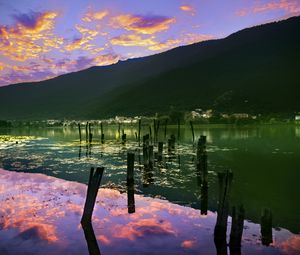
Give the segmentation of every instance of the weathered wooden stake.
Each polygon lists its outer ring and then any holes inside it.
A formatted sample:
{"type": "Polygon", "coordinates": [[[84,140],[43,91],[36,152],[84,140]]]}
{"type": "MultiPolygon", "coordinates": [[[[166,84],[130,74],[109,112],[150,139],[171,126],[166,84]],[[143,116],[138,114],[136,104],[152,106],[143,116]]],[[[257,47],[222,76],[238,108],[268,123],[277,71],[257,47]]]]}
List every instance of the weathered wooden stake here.
{"type": "Polygon", "coordinates": [[[78,124],[79,136],[80,144],[82,140],[81,133],[81,127],[79,122],[78,124]]]}
{"type": "Polygon", "coordinates": [[[91,123],[89,123],[89,143],[92,143],[93,135],[91,131],[91,123]]]}
{"type": "Polygon", "coordinates": [[[104,141],[104,135],[103,128],[103,124],[101,121],[100,125],[101,131],[101,142],[103,145],[104,141]]]}
{"type": "Polygon", "coordinates": [[[122,135],[122,144],[124,145],[126,142],[126,134],[124,132],[122,135]]]}
{"type": "Polygon", "coordinates": [[[149,126],[149,130],[150,140],[152,144],[152,139],[153,141],[152,136],[152,129],[150,124],[149,126]]]}
{"type": "Polygon", "coordinates": [[[158,145],[158,161],[162,161],[163,153],[163,142],[159,142],[158,145]]]}
{"type": "Polygon", "coordinates": [[[138,132],[138,141],[140,147],[140,143],[141,131],[141,119],[139,119],[138,132]]]}
{"type": "Polygon", "coordinates": [[[164,135],[165,140],[167,136],[167,131],[168,119],[166,119],[165,122],[165,126],[164,135]]]}
{"type": "Polygon", "coordinates": [[[152,169],[153,169],[153,164],[154,156],[153,149],[153,145],[151,145],[148,147],[149,153],[149,168],[152,169]]]}
{"type": "Polygon", "coordinates": [[[134,153],[127,153],[127,185],[129,185],[133,183],[134,183],[134,155],[135,157],[134,153]]]}
{"type": "Polygon", "coordinates": [[[180,135],[180,119],[178,119],[178,132],[177,137],[179,143],[180,135]]]}
{"type": "Polygon", "coordinates": [[[92,215],[98,191],[102,177],[104,171],[104,167],[98,167],[94,174],[94,168],[92,167],[90,171],[89,181],[87,190],[87,194],[83,213],[81,220],[81,223],[91,223],[92,215]]]}
{"type": "Polygon", "coordinates": [[[148,147],[149,147],[148,145],[144,145],[143,148],[143,155],[144,167],[147,168],[149,167],[149,151],[148,147]]]}
{"type": "Polygon", "coordinates": [[[193,123],[191,120],[190,123],[192,133],[193,143],[194,143],[195,138],[194,134],[194,130],[193,123]]]}
{"type": "Polygon", "coordinates": [[[86,143],[88,143],[89,139],[88,129],[89,123],[87,122],[85,127],[86,135],[86,143]]]}

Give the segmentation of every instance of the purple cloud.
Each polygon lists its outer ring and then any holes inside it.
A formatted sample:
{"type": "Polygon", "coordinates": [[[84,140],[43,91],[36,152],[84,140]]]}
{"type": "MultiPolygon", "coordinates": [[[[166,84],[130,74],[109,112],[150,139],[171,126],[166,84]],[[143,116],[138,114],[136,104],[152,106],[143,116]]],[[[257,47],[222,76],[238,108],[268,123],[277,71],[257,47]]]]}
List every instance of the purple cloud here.
{"type": "Polygon", "coordinates": [[[31,11],[30,13],[22,13],[13,15],[13,18],[19,23],[28,28],[30,28],[32,29],[36,27],[39,19],[42,15],[42,13],[38,12],[31,11]]]}

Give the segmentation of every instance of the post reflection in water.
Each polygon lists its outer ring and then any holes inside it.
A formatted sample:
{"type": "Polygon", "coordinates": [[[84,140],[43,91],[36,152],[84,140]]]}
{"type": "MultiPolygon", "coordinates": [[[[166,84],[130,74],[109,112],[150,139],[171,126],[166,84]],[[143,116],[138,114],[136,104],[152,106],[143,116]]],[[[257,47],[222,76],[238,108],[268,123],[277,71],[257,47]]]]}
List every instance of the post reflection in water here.
{"type": "Polygon", "coordinates": [[[227,255],[227,243],[226,239],[227,227],[227,223],[229,211],[229,198],[231,187],[232,180],[233,176],[231,172],[227,171],[226,173],[218,173],[219,193],[219,198],[217,214],[217,220],[214,231],[214,239],[217,252],[218,255],[227,255]]]}
{"type": "Polygon", "coordinates": [[[245,211],[243,206],[241,205],[238,210],[239,211],[236,211],[236,207],[233,207],[232,210],[232,220],[230,238],[229,245],[230,251],[230,255],[241,255],[241,244],[244,226],[245,211]]]}
{"type": "MultiPolygon", "coordinates": [[[[213,211],[217,209],[217,182],[216,173],[228,167],[234,172],[235,180],[232,186],[230,197],[230,204],[235,205],[235,210],[228,202],[227,210],[227,220],[232,219],[232,226],[228,225],[227,238],[221,235],[217,244],[227,243],[227,253],[236,254],[247,254],[254,247],[258,248],[252,254],[279,254],[300,254],[300,237],[294,233],[299,233],[299,207],[297,200],[299,174],[295,167],[299,164],[299,140],[295,133],[295,126],[288,130],[269,128],[257,129],[238,128],[234,129],[210,129],[211,138],[207,148],[209,155],[209,173],[205,166],[196,164],[195,146],[185,141],[192,137],[181,129],[181,143],[175,143],[175,151],[170,143],[170,154],[166,145],[162,153],[155,155],[158,150],[157,144],[147,149],[146,169],[144,167],[142,147],[137,148],[136,136],[132,142],[129,131],[125,146],[120,146],[120,141],[110,140],[108,129],[105,144],[99,142],[99,136],[94,128],[93,155],[89,158],[91,147],[87,146],[87,154],[84,136],[80,147],[76,128],[76,136],[71,132],[58,137],[58,128],[54,137],[48,138],[35,137],[24,140],[18,139],[19,143],[0,143],[0,167],[14,171],[42,173],[80,182],[86,184],[85,171],[93,164],[102,164],[108,168],[108,174],[103,181],[103,186],[119,190],[121,192],[127,191],[122,202],[111,196],[111,210],[107,212],[108,205],[102,199],[98,200],[96,221],[93,223],[96,239],[101,242],[101,254],[111,254],[111,246],[121,240],[130,247],[139,243],[142,238],[149,240],[149,247],[155,243],[152,239],[163,239],[161,233],[157,226],[161,223],[158,214],[166,213],[167,217],[163,218],[163,222],[173,227],[164,229],[169,235],[167,243],[177,240],[177,248],[189,249],[185,254],[198,254],[194,249],[199,248],[205,254],[215,254],[215,245],[212,237],[216,221],[222,222],[213,211]],[[138,162],[135,187],[124,187],[126,176],[126,163],[125,156],[128,150],[134,151],[138,162]],[[162,201],[153,200],[142,207],[140,194],[151,197],[161,197],[169,201],[163,208],[152,206],[156,204],[162,205],[162,201]],[[242,202],[245,207],[248,219],[257,224],[239,220],[243,214],[238,205],[242,202]],[[277,216],[273,219],[265,213],[261,216],[261,208],[267,205],[277,216]],[[184,211],[197,213],[197,218],[185,220],[184,211]],[[108,230],[114,225],[118,225],[118,238],[108,230]],[[182,213],[178,218],[174,217],[178,210],[182,213]],[[285,140],[277,135],[284,132],[285,140]],[[243,233],[243,247],[239,244],[243,233]],[[185,205],[186,207],[176,207],[175,204],[185,205]],[[246,229],[240,229],[243,222],[246,229]],[[150,151],[154,151],[154,161],[150,151]],[[101,221],[110,221],[110,225],[101,221]],[[247,228],[252,225],[252,232],[247,228]],[[225,140],[223,134],[229,135],[225,140]],[[186,227],[189,233],[183,232],[186,227]],[[262,143],[268,145],[261,148],[262,143]],[[283,167],[287,171],[282,174],[283,167]],[[183,224],[175,223],[175,219],[183,224]],[[204,247],[203,242],[210,246],[204,247]],[[273,168],[273,174],[268,173],[273,168]],[[272,225],[278,227],[272,230],[272,225]],[[259,158],[260,164],[255,163],[259,158]],[[136,222],[134,217],[141,220],[136,222]],[[298,141],[294,145],[291,141],[298,141]],[[158,221],[149,221],[154,218],[158,221]],[[268,184],[265,179],[269,178],[268,184]],[[280,185],[281,189],[276,189],[280,185]],[[198,210],[193,210],[190,206],[198,210]]],[[[0,226],[2,227],[2,216],[10,212],[0,208],[0,226]]],[[[220,209],[217,214],[226,219],[226,214],[220,209]]],[[[205,133],[196,129],[195,138],[205,133]]],[[[68,207],[67,198],[62,204],[62,208],[68,207]]],[[[6,205],[5,199],[0,201],[2,208],[6,205]]],[[[1,185],[2,174],[0,180],[0,194],[4,189],[1,185]]],[[[63,210],[59,213],[68,215],[68,210],[63,210]]],[[[48,210],[46,198],[43,206],[48,210]]],[[[0,230],[0,235],[6,233],[4,230],[0,230]]],[[[21,237],[27,236],[29,232],[25,232],[21,237]]],[[[86,244],[81,230],[85,249],[86,244]]],[[[5,254],[0,248],[0,255],[5,254]]],[[[168,136],[175,132],[170,130],[168,136]]],[[[18,215],[15,211],[10,215],[18,215]]],[[[31,200],[23,199],[24,203],[31,200]]],[[[10,187],[16,187],[13,182],[10,187]]],[[[132,248],[134,254],[138,251],[132,248]]],[[[52,184],[48,190],[52,191],[52,184]]],[[[20,190],[27,189],[27,185],[20,190]]],[[[214,240],[218,241],[218,234],[214,240]]],[[[34,215],[30,210],[28,214],[34,215]]],[[[44,221],[50,222],[51,218],[44,221]]]]}
{"type": "Polygon", "coordinates": [[[272,231],[272,212],[268,209],[264,209],[263,212],[261,219],[261,238],[262,244],[268,246],[273,242],[272,231]]]}
{"type": "Polygon", "coordinates": [[[91,222],[82,222],[81,225],[84,232],[85,237],[87,244],[88,250],[90,255],[101,255],[101,254],[96,237],[94,231],[93,227],[91,222]]]}
{"type": "MultiPolygon", "coordinates": [[[[25,254],[36,254],[51,255],[55,254],[78,255],[100,254],[98,243],[100,241],[102,254],[114,254],[135,255],[152,254],[156,255],[183,254],[195,255],[200,254],[215,255],[212,236],[217,215],[209,210],[204,218],[199,216],[199,210],[174,204],[164,200],[136,195],[134,205],[138,208],[134,214],[128,214],[128,203],[126,195],[114,190],[101,188],[96,201],[93,218],[94,230],[91,225],[82,225],[83,232],[79,224],[87,189],[86,185],[74,182],[70,182],[39,174],[19,173],[7,171],[0,169],[0,199],[1,203],[0,212],[0,254],[6,255],[25,254]]],[[[243,221],[244,211],[240,208],[232,211],[232,222],[229,246],[231,254],[240,254],[240,242],[242,234],[244,235],[242,254],[268,255],[299,254],[300,250],[300,236],[293,234],[285,229],[277,230],[273,229],[273,233],[276,237],[276,242],[270,247],[258,245],[257,241],[260,231],[260,225],[247,221],[243,221]],[[243,224],[246,225],[243,232],[243,224]]],[[[218,254],[226,254],[226,234],[216,242],[218,254]]],[[[221,208],[218,213],[222,214],[221,208]]]]}

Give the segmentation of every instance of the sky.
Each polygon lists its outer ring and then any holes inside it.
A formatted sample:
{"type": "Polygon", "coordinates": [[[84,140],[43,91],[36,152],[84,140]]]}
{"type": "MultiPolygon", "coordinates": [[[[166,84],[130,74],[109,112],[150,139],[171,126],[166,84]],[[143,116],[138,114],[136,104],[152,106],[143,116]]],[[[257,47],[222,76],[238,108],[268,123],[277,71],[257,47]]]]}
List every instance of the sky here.
{"type": "Polygon", "coordinates": [[[206,40],[223,38],[241,29],[294,16],[300,15],[300,0],[185,0],[90,0],[43,0],[0,0],[0,86],[23,82],[39,81],[52,78],[62,74],[82,70],[92,66],[99,66],[113,64],[126,59],[156,54],[182,45],[186,45],[206,40]]]}

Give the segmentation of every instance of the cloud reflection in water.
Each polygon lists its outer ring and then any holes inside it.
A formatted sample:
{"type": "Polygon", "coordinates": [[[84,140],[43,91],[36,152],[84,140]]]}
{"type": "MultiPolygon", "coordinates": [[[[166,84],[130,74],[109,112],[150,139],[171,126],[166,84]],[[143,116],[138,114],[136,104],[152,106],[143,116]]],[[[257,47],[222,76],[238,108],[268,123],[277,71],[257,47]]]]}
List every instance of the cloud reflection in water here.
{"type": "MultiPolygon", "coordinates": [[[[80,220],[86,192],[86,185],[62,180],[40,174],[18,173],[0,170],[0,254],[6,255],[21,254],[41,254],[45,255],[60,254],[88,254],[87,244],[80,224],[80,220]]],[[[210,212],[205,216],[201,216],[198,210],[173,204],[168,201],[135,195],[136,212],[128,215],[127,204],[127,196],[111,189],[100,189],[94,212],[93,223],[94,231],[102,254],[198,254],[202,251],[206,254],[216,254],[213,239],[213,231],[216,220],[216,213],[210,212]]],[[[245,227],[242,246],[242,254],[300,254],[300,237],[285,230],[273,230],[275,241],[273,247],[265,247],[259,244],[259,225],[245,221],[245,227]]]]}

